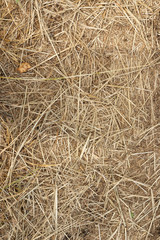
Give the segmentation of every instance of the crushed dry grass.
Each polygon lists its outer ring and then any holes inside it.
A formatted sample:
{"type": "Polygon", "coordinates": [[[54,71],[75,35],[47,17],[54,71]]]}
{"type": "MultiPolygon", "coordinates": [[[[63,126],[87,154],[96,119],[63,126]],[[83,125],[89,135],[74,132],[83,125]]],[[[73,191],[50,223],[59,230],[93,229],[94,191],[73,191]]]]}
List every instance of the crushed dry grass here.
{"type": "Polygon", "coordinates": [[[1,239],[48,240],[83,240],[143,240],[160,239],[160,113],[160,71],[160,6],[158,0],[150,1],[139,0],[93,1],[71,1],[21,0],[17,1],[5,0],[0,0],[0,119],[1,123],[0,160],[0,235],[1,239]],[[30,63],[31,67],[27,73],[19,74],[16,69],[24,62],[30,63]]]}

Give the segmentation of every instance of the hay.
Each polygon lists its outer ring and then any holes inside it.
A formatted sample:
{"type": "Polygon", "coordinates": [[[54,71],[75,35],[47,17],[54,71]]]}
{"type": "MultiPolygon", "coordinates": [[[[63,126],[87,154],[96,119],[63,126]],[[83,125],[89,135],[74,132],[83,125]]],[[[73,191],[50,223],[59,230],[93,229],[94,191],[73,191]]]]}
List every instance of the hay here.
{"type": "Polygon", "coordinates": [[[160,133],[160,116],[159,112],[160,96],[159,64],[160,60],[160,14],[159,1],[88,1],[56,1],[36,0],[32,1],[22,0],[16,1],[0,0],[0,119],[1,123],[0,140],[0,152],[1,164],[0,179],[1,183],[0,194],[0,233],[1,239],[16,239],[33,240],[40,239],[53,240],[83,239],[87,240],[136,239],[146,240],[153,239],[160,239],[159,210],[160,133]],[[23,63],[28,63],[31,67],[27,72],[20,74],[16,69],[23,63]]]}

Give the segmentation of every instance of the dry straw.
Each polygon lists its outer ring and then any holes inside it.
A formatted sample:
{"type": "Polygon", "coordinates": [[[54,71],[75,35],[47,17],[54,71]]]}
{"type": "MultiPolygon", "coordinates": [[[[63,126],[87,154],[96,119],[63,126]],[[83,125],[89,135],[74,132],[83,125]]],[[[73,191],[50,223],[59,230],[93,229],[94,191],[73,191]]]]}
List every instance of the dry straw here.
{"type": "Polygon", "coordinates": [[[160,239],[159,210],[160,186],[159,182],[160,162],[160,82],[159,78],[160,56],[160,9],[158,0],[150,1],[137,0],[95,1],[79,1],[13,0],[0,0],[0,158],[0,220],[0,238],[14,240],[67,240],[71,239],[76,240],[143,240],[160,239]],[[22,71],[17,71],[25,62],[29,68],[22,71]]]}

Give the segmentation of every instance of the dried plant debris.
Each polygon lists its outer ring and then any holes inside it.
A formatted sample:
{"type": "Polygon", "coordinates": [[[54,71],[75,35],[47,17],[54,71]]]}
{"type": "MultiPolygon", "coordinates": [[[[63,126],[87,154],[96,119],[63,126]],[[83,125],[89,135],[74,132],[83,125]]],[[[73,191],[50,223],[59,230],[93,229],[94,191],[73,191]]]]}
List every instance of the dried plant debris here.
{"type": "Polygon", "coordinates": [[[6,1],[0,1],[0,135],[0,239],[22,240],[26,239],[49,240],[107,240],[111,239],[150,240],[160,238],[159,223],[160,210],[159,206],[160,186],[159,180],[160,164],[160,89],[159,68],[160,64],[159,21],[159,0],[109,1],[84,1],[80,0],[72,1],[18,0],[6,1]]]}
{"type": "Polygon", "coordinates": [[[29,63],[25,62],[21,64],[20,65],[17,70],[19,73],[24,73],[28,71],[31,67],[29,63]]]}

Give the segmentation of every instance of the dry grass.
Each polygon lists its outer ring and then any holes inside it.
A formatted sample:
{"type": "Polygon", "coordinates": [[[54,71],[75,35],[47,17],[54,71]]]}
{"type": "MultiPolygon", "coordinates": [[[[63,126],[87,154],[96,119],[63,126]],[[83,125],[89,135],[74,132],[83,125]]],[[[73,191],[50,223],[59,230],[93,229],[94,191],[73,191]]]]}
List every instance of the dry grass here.
{"type": "Polygon", "coordinates": [[[1,123],[0,162],[1,169],[0,174],[0,235],[1,239],[48,240],[143,240],[160,239],[160,136],[160,81],[159,77],[160,63],[160,11],[159,0],[149,1],[140,0],[92,1],[71,1],[21,0],[17,1],[5,0],[0,0],[0,119],[1,123]],[[27,62],[32,66],[27,73],[19,74],[17,69],[22,62],[27,62]]]}

